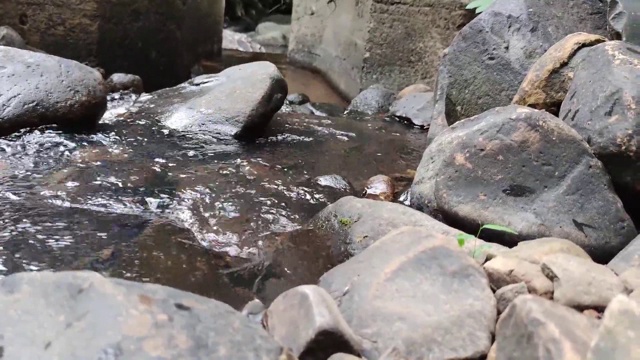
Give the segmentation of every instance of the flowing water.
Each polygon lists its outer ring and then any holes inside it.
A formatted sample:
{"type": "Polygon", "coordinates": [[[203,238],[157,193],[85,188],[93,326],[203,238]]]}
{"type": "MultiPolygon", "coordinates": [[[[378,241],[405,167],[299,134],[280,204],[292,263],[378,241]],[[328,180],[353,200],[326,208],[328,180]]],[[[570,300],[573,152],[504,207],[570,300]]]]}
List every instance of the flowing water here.
{"type": "MultiPolygon", "coordinates": [[[[138,99],[130,95],[116,94],[110,97],[109,109],[96,132],[88,134],[66,134],[53,129],[26,131],[0,140],[0,277],[20,271],[88,269],[131,280],[156,282],[221,300],[237,308],[256,296],[269,301],[282,291],[298,284],[314,282],[323,272],[336,265],[326,241],[303,227],[304,223],[325,206],[343,196],[358,193],[368,178],[377,174],[398,174],[416,168],[423,150],[426,133],[388,119],[327,117],[281,112],[274,119],[266,137],[250,144],[193,137],[177,133],[144,116],[132,116],[130,111],[146,100],[147,94],[138,99]]],[[[303,89],[315,101],[331,102],[340,106],[345,104],[321,78],[276,59],[285,74],[291,90],[303,89]]],[[[221,67],[241,62],[235,59],[221,67]]]]}

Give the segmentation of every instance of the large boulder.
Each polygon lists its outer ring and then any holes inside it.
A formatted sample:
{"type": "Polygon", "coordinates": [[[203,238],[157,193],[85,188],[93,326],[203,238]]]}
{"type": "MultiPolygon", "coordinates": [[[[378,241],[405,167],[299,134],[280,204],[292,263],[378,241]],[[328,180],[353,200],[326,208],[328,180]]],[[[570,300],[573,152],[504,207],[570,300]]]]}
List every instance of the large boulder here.
{"type": "Polygon", "coordinates": [[[432,116],[434,99],[433,98],[433,92],[417,92],[404,95],[396,100],[390,107],[390,114],[404,121],[406,121],[422,128],[429,128],[432,116]]]}
{"type": "Polygon", "coordinates": [[[449,359],[480,358],[489,351],[496,320],[496,302],[485,274],[479,266],[447,237],[422,228],[405,227],[390,233],[355,257],[327,272],[318,283],[334,297],[344,317],[355,333],[367,341],[367,358],[378,358],[385,353],[394,353],[387,359],[416,359],[420,358],[449,359]]]}
{"type": "Polygon", "coordinates": [[[608,267],[610,268],[619,275],[623,273],[633,267],[640,267],[640,235],[634,239],[621,251],[608,263],[608,267]]]}
{"type": "Polygon", "coordinates": [[[606,36],[607,32],[606,6],[599,0],[550,1],[543,0],[496,0],[493,5],[477,17],[460,31],[447,50],[440,65],[436,94],[436,104],[432,120],[451,125],[458,121],[481,113],[492,108],[510,104],[519,87],[533,63],[554,44],[571,33],[584,32],[606,36]]]}
{"type": "Polygon", "coordinates": [[[106,278],[92,272],[37,272],[15,274],[0,280],[0,305],[3,310],[0,314],[1,354],[8,359],[160,359],[265,359],[294,359],[262,329],[225,304],[193,294],[154,284],[145,284],[106,278]]]}
{"type": "Polygon", "coordinates": [[[587,360],[619,360],[636,359],[640,358],[640,343],[638,340],[640,336],[640,303],[634,301],[623,295],[619,295],[611,301],[604,314],[602,322],[595,339],[588,353],[587,360]]]}
{"type": "Polygon", "coordinates": [[[608,0],[609,5],[608,20],[611,27],[619,33],[620,38],[624,41],[640,46],[640,3],[634,0],[608,0]]]}
{"type": "Polygon", "coordinates": [[[640,114],[637,110],[640,105],[640,47],[618,41],[611,41],[592,47],[574,75],[574,79],[560,110],[560,118],[576,130],[588,143],[597,157],[605,165],[620,196],[634,218],[640,214],[640,136],[640,114]]]}
{"type": "Polygon", "coordinates": [[[490,231],[482,231],[485,237],[514,246],[521,240],[552,237],[568,239],[579,245],[595,260],[608,261],[637,235],[636,230],[615,192],[602,164],[594,157],[588,146],[576,132],[560,120],[546,112],[515,105],[494,109],[456,124],[437,137],[425,152],[412,186],[411,205],[469,233],[476,233],[480,226],[486,224],[498,224],[515,230],[519,235],[490,231]]]}
{"type": "Polygon", "coordinates": [[[287,93],[287,84],[282,75],[274,64],[264,61],[259,61],[231,67],[217,74],[199,76],[176,87],[157,91],[139,102],[138,113],[154,117],[168,127],[183,132],[210,136],[218,138],[227,138],[234,137],[238,139],[255,138],[263,134],[272,118],[284,103],[287,93]]]}
{"type": "Polygon", "coordinates": [[[0,46],[0,107],[0,135],[7,135],[22,129],[54,124],[70,128],[90,128],[96,125],[106,110],[107,104],[107,91],[101,74],[94,69],[74,61],[50,55],[9,47],[0,46]]]}

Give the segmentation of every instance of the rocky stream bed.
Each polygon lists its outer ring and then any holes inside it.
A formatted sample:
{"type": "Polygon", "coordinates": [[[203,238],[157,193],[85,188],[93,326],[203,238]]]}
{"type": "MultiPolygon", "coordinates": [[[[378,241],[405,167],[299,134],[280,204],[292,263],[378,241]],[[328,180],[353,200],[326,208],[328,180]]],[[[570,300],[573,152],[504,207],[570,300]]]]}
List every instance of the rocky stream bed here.
{"type": "Polygon", "coordinates": [[[553,359],[624,360],[640,358],[640,172],[640,48],[633,44],[635,13],[624,22],[610,16],[612,7],[624,12],[625,2],[612,1],[608,9],[602,1],[499,0],[459,31],[442,59],[436,84],[415,83],[398,92],[373,84],[347,104],[318,77],[288,64],[282,55],[247,54],[199,64],[192,78],[177,86],[146,93],[142,78],[127,74],[103,74],[97,69],[30,48],[8,27],[0,30],[0,359],[274,359],[329,360],[488,359],[506,360],[553,359]]]}

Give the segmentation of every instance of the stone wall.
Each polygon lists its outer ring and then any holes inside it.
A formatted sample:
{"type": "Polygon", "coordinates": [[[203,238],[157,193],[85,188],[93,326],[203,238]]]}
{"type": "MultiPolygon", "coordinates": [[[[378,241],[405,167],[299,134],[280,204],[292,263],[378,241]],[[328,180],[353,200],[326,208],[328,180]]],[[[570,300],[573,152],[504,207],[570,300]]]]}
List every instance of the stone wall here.
{"type": "Polygon", "coordinates": [[[221,47],[224,0],[0,0],[0,25],[9,25],[20,33],[31,46],[53,54],[104,68],[107,73],[120,72],[132,73],[143,77],[147,90],[174,85],[188,78],[191,66],[202,58],[212,58],[220,55],[221,47]]]}
{"type": "Polygon", "coordinates": [[[292,32],[289,48],[289,56],[294,62],[317,69],[326,75],[346,97],[354,97],[359,91],[373,84],[380,83],[394,90],[398,90],[407,85],[418,82],[423,82],[433,87],[441,54],[455,36],[456,31],[472,18],[472,12],[463,9],[469,0],[337,0],[333,2],[309,0],[296,0],[293,7],[292,32]]]}

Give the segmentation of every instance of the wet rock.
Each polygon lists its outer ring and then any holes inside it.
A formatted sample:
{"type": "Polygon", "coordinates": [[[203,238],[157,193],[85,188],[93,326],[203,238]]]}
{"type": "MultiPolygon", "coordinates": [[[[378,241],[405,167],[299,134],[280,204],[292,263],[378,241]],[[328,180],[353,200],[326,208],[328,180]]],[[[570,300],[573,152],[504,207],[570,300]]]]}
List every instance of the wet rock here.
{"type": "Polygon", "coordinates": [[[415,125],[422,127],[428,127],[430,123],[433,111],[433,92],[418,92],[416,93],[408,94],[397,100],[390,106],[390,114],[405,121],[411,122],[415,125]]]}
{"type": "Polygon", "coordinates": [[[502,314],[506,309],[518,296],[530,294],[529,293],[526,283],[521,282],[519,283],[507,285],[499,289],[495,293],[496,300],[497,302],[498,314],[502,314]]]}
{"type": "Polygon", "coordinates": [[[337,302],[344,317],[355,333],[367,341],[368,353],[363,355],[367,358],[378,358],[389,350],[392,354],[389,359],[407,358],[412,359],[423,358],[446,359],[480,358],[489,351],[496,319],[496,303],[485,274],[477,264],[445,236],[424,227],[420,228],[403,227],[388,234],[357,256],[327,272],[318,283],[329,292],[337,302]]]}
{"type": "Polygon", "coordinates": [[[258,25],[255,30],[255,36],[252,37],[255,41],[271,51],[282,52],[286,53],[287,48],[291,31],[291,24],[280,24],[270,21],[266,21],[259,24],[258,25]]]}
{"type": "Polygon", "coordinates": [[[561,304],[578,309],[604,309],[615,296],[625,291],[625,287],[622,281],[606,266],[597,264],[591,261],[564,254],[554,254],[544,258],[541,264],[542,271],[554,284],[553,300],[561,304]]]}
{"type": "Polygon", "coordinates": [[[372,85],[372,86],[364,90],[353,99],[347,109],[347,113],[361,113],[371,115],[389,112],[389,108],[393,102],[395,97],[395,93],[388,89],[387,89],[380,85],[372,85]]]}
{"type": "Polygon", "coordinates": [[[493,231],[482,232],[484,238],[510,245],[516,245],[519,241],[547,237],[567,238],[581,247],[596,261],[608,261],[637,235],[636,230],[615,192],[604,167],[593,155],[589,147],[573,129],[549,113],[515,105],[494,109],[454,125],[435,139],[425,152],[412,187],[411,206],[442,219],[471,234],[476,233],[481,224],[498,224],[515,230],[519,235],[493,231]]]}
{"type": "Polygon", "coordinates": [[[107,88],[111,93],[123,91],[130,91],[136,94],[140,94],[144,92],[144,88],[142,79],[138,76],[130,74],[116,73],[110,76],[106,81],[107,88]]]}
{"type": "Polygon", "coordinates": [[[520,242],[513,248],[500,252],[500,256],[516,258],[527,261],[534,264],[540,264],[546,256],[559,253],[566,254],[585,259],[586,260],[591,260],[588,254],[581,248],[569,240],[556,238],[542,238],[538,239],[525,241],[520,242]]]}
{"type": "Polygon", "coordinates": [[[338,307],[331,296],[324,289],[314,285],[305,285],[294,288],[283,293],[271,304],[267,312],[267,330],[274,338],[279,343],[292,350],[293,354],[302,359],[325,359],[336,353],[345,353],[357,355],[362,351],[362,342],[353,332],[342,316],[338,307]]]}
{"type": "Polygon", "coordinates": [[[624,272],[619,276],[626,288],[629,293],[634,291],[640,289],[640,267],[632,267],[624,272]]]}
{"type": "Polygon", "coordinates": [[[245,316],[251,321],[262,326],[264,317],[266,310],[266,308],[262,302],[258,299],[254,299],[246,304],[243,308],[241,312],[245,316]]]}
{"type": "Polygon", "coordinates": [[[348,193],[352,193],[354,190],[352,185],[347,180],[340,176],[335,174],[333,175],[327,175],[319,176],[313,179],[315,183],[321,186],[333,188],[340,191],[348,193]]]}
{"type": "Polygon", "coordinates": [[[527,106],[541,110],[545,110],[557,116],[573,79],[573,75],[583,56],[576,56],[580,50],[607,41],[603,36],[584,33],[575,33],[567,36],[547,50],[532,66],[519,88],[512,102],[514,104],[527,106]]]}
{"type": "Polygon", "coordinates": [[[602,322],[594,341],[588,353],[587,360],[618,360],[635,359],[640,357],[640,343],[637,338],[640,338],[640,303],[634,301],[623,295],[619,295],[613,299],[605,311],[602,322]]]}
{"type": "MultiPolygon", "coordinates": [[[[310,221],[309,225],[322,233],[329,234],[336,256],[342,259],[346,259],[361,252],[391,231],[404,226],[422,227],[448,238],[452,244],[456,244],[456,236],[461,232],[439,222],[429,216],[405,206],[395,203],[356,198],[349,196],[341,199],[325,208],[310,221]]],[[[473,239],[465,243],[464,251],[470,252],[475,250],[477,258],[482,259],[487,253],[496,252],[507,248],[499,245],[473,239]]]]}
{"type": "Polygon", "coordinates": [[[242,33],[236,32],[228,29],[224,29],[222,33],[222,48],[225,49],[241,51],[250,52],[266,52],[263,46],[247,35],[242,33]]]}
{"type": "Polygon", "coordinates": [[[247,321],[244,317],[226,304],[175,289],[153,284],[145,284],[116,279],[110,279],[91,272],[37,272],[16,274],[0,280],[0,304],[4,310],[0,315],[0,331],[3,335],[3,356],[12,359],[35,358],[88,359],[97,357],[131,359],[184,358],[237,359],[287,359],[285,351],[263,330],[247,321]]]}
{"type": "Polygon", "coordinates": [[[296,93],[292,94],[289,94],[286,98],[286,100],[289,104],[294,105],[302,105],[310,102],[310,101],[309,97],[305,94],[301,93],[296,93]]]}
{"type": "Polygon", "coordinates": [[[498,321],[496,333],[496,358],[507,360],[569,359],[584,359],[589,348],[590,344],[596,333],[596,325],[585,316],[574,310],[533,295],[525,295],[517,298],[502,315],[498,321]]]}
{"type": "Polygon", "coordinates": [[[637,109],[640,105],[640,91],[637,85],[640,81],[640,47],[618,41],[611,41],[590,48],[586,57],[574,75],[574,79],[560,111],[560,118],[577,131],[588,143],[596,156],[605,166],[621,198],[634,218],[640,214],[640,207],[638,203],[640,192],[640,139],[637,135],[640,119],[637,109]]]}
{"type": "Polygon", "coordinates": [[[364,188],[363,197],[368,199],[384,201],[393,201],[395,190],[395,186],[393,180],[389,177],[385,175],[376,175],[368,180],[364,188]]]}
{"type": "Polygon", "coordinates": [[[492,287],[497,290],[509,285],[524,282],[530,293],[547,298],[551,298],[554,289],[553,284],[543,273],[539,265],[515,258],[504,257],[499,255],[483,265],[483,267],[490,281],[492,287]]]}
{"type": "Polygon", "coordinates": [[[613,270],[616,274],[621,274],[633,267],[640,267],[640,235],[634,239],[606,265],[613,270]]]}
{"type": "Polygon", "coordinates": [[[581,0],[569,3],[565,2],[549,2],[537,0],[496,0],[492,6],[478,16],[460,31],[446,51],[441,62],[437,83],[434,119],[443,124],[452,125],[458,121],[481,113],[489,109],[510,104],[527,73],[535,61],[553,45],[569,34],[581,32],[607,36],[606,6],[599,0],[581,0]],[[555,14],[567,14],[561,17],[555,14]]]}
{"type": "Polygon", "coordinates": [[[184,132],[223,138],[250,139],[262,136],[273,116],[284,103],[288,85],[274,64],[263,61],[259,61],[232,67],[213,75],[202,75],[174,88],[165,89],[153,93],[150,98],[140,102],[138,113],[157,116],[165,126],[184,132]]]}
{"type": "Polygon", "coordinates": [[[4,46],[17,48],[26,50],[27,48],[26,42],[24,40],[15,30],[8,26],[0,26],[0,46],[4,46]]]}
{"type": "Polygon", "coordinates": [[[640,5],[637,1],[631,0],[610,0],[608,16],[609,23],[614,30],[618,32],[621,39],[627,42],[640,46],[640,5]]]}
{"type": "Polygon", "coordinates": [[[410,94],[433,92],[432,91],[430,87],[426,85],[421,83],[417,83],[417,84],[410,85],[401,90],[396,96],[396,100],[399,100],[410,94]]]}
{"type": "Polygon", "coordinates": [[[53,56],[10,47],[0,47],[0,89],[0,135],[8,135],[21,129],[53,124],[68,128],[91,128],[95,126],[105,111],[107,104],[106,91],[103,79],[97,71],[74,61],[53,56]]]}

